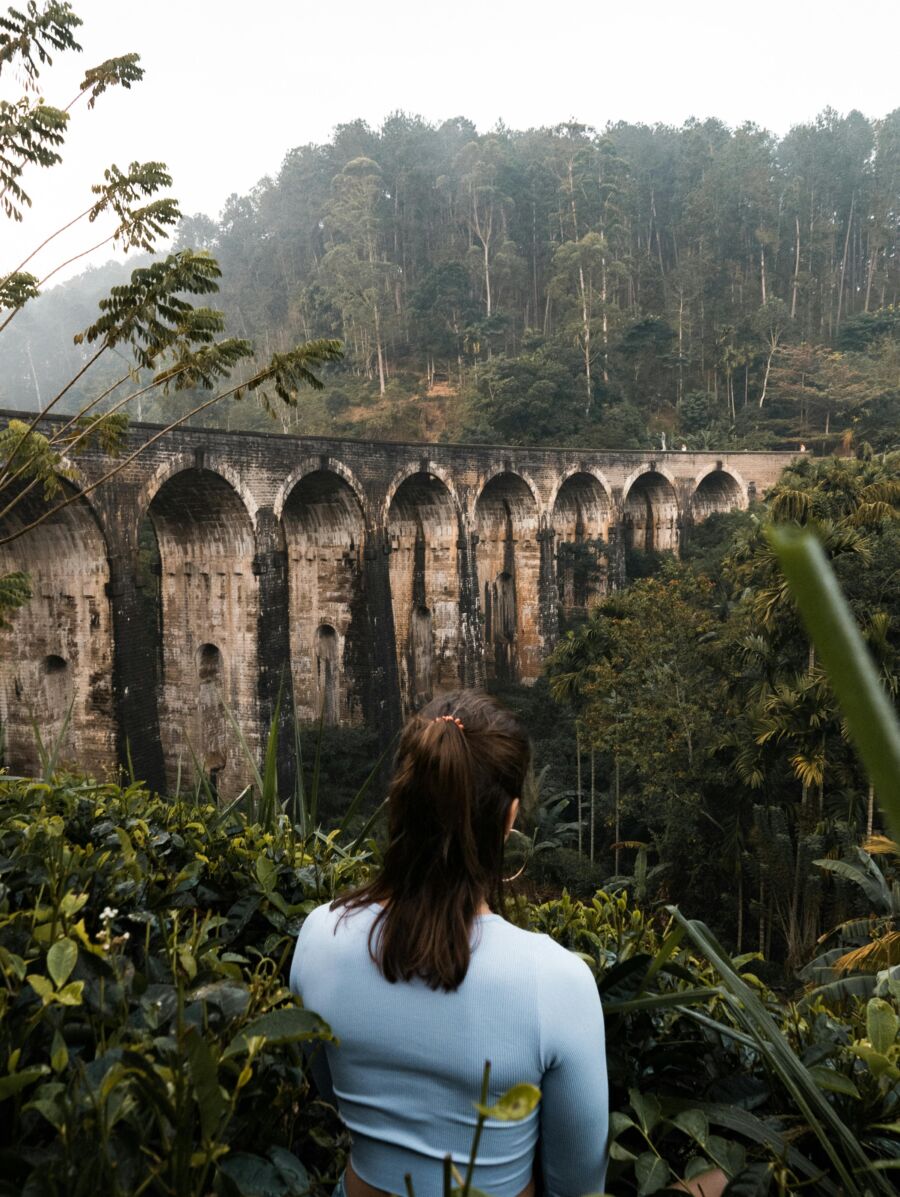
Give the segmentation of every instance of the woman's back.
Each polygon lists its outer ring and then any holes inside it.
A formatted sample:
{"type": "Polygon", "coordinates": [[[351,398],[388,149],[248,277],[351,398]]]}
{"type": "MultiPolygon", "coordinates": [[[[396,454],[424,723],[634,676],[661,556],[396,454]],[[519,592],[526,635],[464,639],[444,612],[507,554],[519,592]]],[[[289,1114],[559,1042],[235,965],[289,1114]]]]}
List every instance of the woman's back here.
{"type": "Polygon", "coordinates": [[[522,931],[495,914],[476,916],[471,937],[472,953],[466,975],[457,990],[437,991],[418,978],[390,983],[370,954],[370,935],[380,907],[373,905],[351,910],[320,907],[309,916],[299,937],[291,972],[291,987],[331,1026],[341,1045],[327,1047],[327,1061],[314,1062],[315,1077],[327,1096],[330,1084],[342,1117],[353,1135],[353,1170],[372,1187],[402,1194],[405,1174],[411,1174],[417,1197],[436,1197],[441,1193],[443,1158],[449,1152],[458,1167],[468,1160],[485,1060],[491,1060],[490,1102],[515,1083],[529,1082],[542,1088],[542,1101],[536,1113],[521,1122],[489,1122],[483,1132],[474,1181],[475,1187],[498,1197],[514,1197],[529,1184],[539,1134],[547,1197],[568,1197],[602,1190],[607,1132],[607,1090],[602,1014],[594,981],[585,963],[546,937],[522,931]]]}

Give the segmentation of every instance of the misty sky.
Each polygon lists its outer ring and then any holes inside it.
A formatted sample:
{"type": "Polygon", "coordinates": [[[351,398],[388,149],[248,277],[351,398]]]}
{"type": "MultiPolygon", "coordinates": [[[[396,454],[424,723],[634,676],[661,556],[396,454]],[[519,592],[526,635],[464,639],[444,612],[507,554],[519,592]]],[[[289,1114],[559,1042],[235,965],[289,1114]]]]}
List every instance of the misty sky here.
{"type": "MultiPolygon", "coordinates": [[[[403,109],[436,121],[465,114],[483,131],[501,119],[512,128],[551,124],[573,117],[601,128],[609,120],[680,123],[689,116],[716,116],[733,125],[749,119],[780,134],[829,105],[843,112],[855,107],[876,118],[900,105],[897,59],[900,31],[899,0],[859,0],[851,6],[827,0],[680,0],[645,0],[641,3],[577,0],[554,4],[541,0],[381,0],[315,0],[177,0],[73,0],[85,23],[78,34],[85,53],[64,56],[42,77],[48,102],[66,106],[85,68],[107,57],[137,50],[147,73],[144,82],[129,92],[107,92],[92,112],[76,107],[62,167],[25,177],[35,206],[23,225],[0,224],[2,262],[33,245],[90,203],[89,187],[112,161],[123,167],[133,160],[164,160],[174,175],[173,191],[185,212],[217,214],[229,193],[248,191],[261,176],[276,173],[286,150],[301,143],[326,141],[335,125],[361,116],[375,126],[392,110],[403,109]]],[[[96,229],[79,229],[28,268],[46,270],[100,238],[96,229]]],[[[18,98],[12,79],[4,77],[0,90],[4,99],[18,98]]]]}

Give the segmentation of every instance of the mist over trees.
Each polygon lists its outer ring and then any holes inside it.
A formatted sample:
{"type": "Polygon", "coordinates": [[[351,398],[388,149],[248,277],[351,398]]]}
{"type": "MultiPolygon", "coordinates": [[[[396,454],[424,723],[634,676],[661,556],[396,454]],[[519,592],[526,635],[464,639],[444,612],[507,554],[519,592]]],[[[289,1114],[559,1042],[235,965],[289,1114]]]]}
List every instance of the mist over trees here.
{"type": "MultiPolygon", "coordinates": [[[[732,131],[719,120],[691,121],[679,128],[618,123],[599,131],[577,123],[516,132],[501,125],[483,135],[463,116],[436,125],[396,112],[377,130],[360,121],[337,127],[330,143],[291,149],[276,177],[263,179],[247,196],[231,195],[217,221],[199,214],[182,221],[175,247],[210,248],[224,269],[221,303],[233,328],[268,352],[301,338],[338,337],[346,344],[345,363],[330,370],[325,394],[306,398],[284,423],[285,430],[394,436],[556,441],[585,438],[609,448],[667,443],[836,447],[842,439],[892,445],[900,413],[900,108],[880,120],[828,110],[779,139],[750,123],[732,131]]],[[[61,307],[76,332],[85,293],[110,283],[103,270],[70,283],[43,298],[9,340],[2,364],[3,403],[29,405],[60,355],[61,307]]],[[[265,425],[261,412],[228,404],[211,417],[232,427],[265,425]]],[[[151,408],[144,419],[171,415],[151,408]]]]}

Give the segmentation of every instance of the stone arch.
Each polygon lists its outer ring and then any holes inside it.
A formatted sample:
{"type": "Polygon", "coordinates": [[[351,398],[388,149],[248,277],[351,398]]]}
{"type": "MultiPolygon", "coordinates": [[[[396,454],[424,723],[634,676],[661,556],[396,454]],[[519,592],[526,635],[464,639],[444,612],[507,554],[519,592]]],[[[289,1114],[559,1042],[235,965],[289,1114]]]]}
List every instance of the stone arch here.
{"type": "Polygon", "coordinates": [[[476,565],[483,618],[487,677],[511,681],[532,681],[539,675],[541,664],[540,621],[540,508],[535,489],[521,474],[507,471],[493,475],[484,485],[475,503],[476,565]]]}
{"type": "Polygon", "coordinates": [[[698,479],[690,500],[692,520],[696,523],[700,523],[713,513],[726,512],[744,507],[746,503],[746,490],[732,471],[716,466],[706,472],[698,479]]]}
{"type": "Polygon", "coordinates": [[[571,467],[561,474],[555,487],[551,492],[549,507],[550,513],[554,511],[561,490],[577,475],[585,475],[594,480],[599,486],[602,492],[602,498],[598,497],[601,504],[605,501],[607,510],[605,518],[608,526],[613,507],[612,487],[604,472],[590,464],[578,464],[571,467]]]}
{"type": "Polygon", "coordinates": [[[256,755],[261,745],[257,699],[259,590],[255,566],[255,535],[252,517],[239,493],[219,472],[195,465],[172,473],[155,491],[146,510],[158,552],[160,661],[159,704],[160,735],[168,782],[173,786],[182,770],[189,776],[195,763],[215,780],[218,793],[227,800],[246,786],[248,767],[239,738],[225,712],[225,705],[256,755]]]}
{"type": "MultiPolygon", "coordinates": [[[[94,510],[85,496],[80,496],[39,525],[0,548],[0,573],[22,570],[28,574],[33,597],[9,617],[10,628],[0,630],[0,717],[6,764],[28,775],[39,771],[40,761],[32,721],[37,723],[46,746],[60,740],[61,761],[76,763],[82,771],[102,775],[116,766],[116,724],[112,692],[113,636],[108,587],[110,578],[106,538],[94,510]]],[[[0,535],[7,535],[28,526],[48,508],[39,494],[29,493],[0,523],[0,535]]],[[[62,483],[66,499],[79,493],[70,484],[62,483]]]]}
{"type": "Polygon", "coordinates": [[[365,591],[363,582],[364,516],[358,492],[342,474],[321,467],[303,474],[283,499],[281,520],[287,557],[291,664],[296,714],[301,721],[317,721],[323,713],[327,723],[353,723],[363,720],[361,697],[367,644],[365,591]],[[327,627],[334,633],[326,646],[321,629],[327,627]]]}
{"type": "Polygon", "coordinates": [[[458,548],[460,533],[459,507],[447,483],[430,470],[409,474],[393,488],[386,514],[386,532],[390,551],[389,570],[402,703],[405,710],[417,710],[436,695],[456,688],[460,683],[460,586],[458,548]]]}
{"type": "Polygon", "coordinates": [[[611,515],[611,505],[608,493],[593,473],[580,469],[571,472],[558,488],[553,503],[551,522],[556,540],[556,569],[560,605],[564,616],[570,619],[583,614],[607,591],[608,556],[605,551],[611,515]]]}
{"type": "Polygon", "coordinates": [[[626,548],[647,551],[671,551],[677,553],[679,546],[679,513],[674,481],[665,469],[650,467],[636,475],[625,490],[623,509],[623,524],[626,548]]]}
{"type": "Polygon", "coordinates": [[[430,477],[442,484],[450,497],[457,520],[462,509],[452,472],[430,460],[423,460],[418,470],[404,467],[395,472],[387,488],[382,515],[384,526],[388,526],[390,519],[390,511],[398,491],[410,478],[419,475],[430,477]]]}
{"type": "Polygon", "coordinates": [[[255,498],[244,482],[239,471],[217,454],[204,453],[178,453],[162,461],[140,488],[135,505],[138,527],[144,521],[156,496],[165,485],[180,474],[193,470],[206,471],[217,475],[229,485],[241,502],[254,530],[257,525],[259,506],[255,498]]]}
{"type": "Polygon", "coordinates": [[[273,506],[275,519],[282,519],[285,505],[298,483],[306,476],[312,473],[326,472],[334,475],[343,480],[352,492],[362,513],[366,516],[367,506],[364,488],[352,470],[338,459],[328,456],[304,458],[291,472],[278,489],[273,506]]]}

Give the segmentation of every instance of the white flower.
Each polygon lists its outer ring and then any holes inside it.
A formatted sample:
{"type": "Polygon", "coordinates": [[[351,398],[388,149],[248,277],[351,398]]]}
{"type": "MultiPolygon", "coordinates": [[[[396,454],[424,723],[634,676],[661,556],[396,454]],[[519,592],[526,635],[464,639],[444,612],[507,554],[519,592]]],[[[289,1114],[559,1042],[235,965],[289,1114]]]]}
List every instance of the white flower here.
{"type": "Polygon", "coordinates": [[[116,917],[118,913],[118,910],[107,905],[100,914],[101,920],[105,921],[109,921],[116,917]]]}

